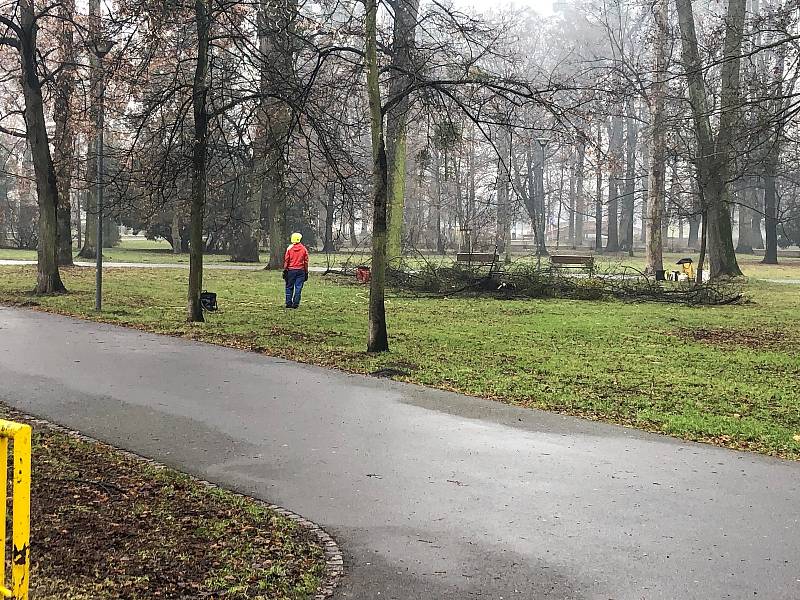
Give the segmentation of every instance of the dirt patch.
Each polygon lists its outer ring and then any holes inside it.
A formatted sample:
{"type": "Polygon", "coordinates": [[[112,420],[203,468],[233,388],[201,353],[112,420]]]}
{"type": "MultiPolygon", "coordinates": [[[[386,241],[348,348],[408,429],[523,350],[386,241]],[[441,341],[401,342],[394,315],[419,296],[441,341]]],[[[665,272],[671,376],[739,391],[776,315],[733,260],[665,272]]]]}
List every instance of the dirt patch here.
{"type": "Polygon", "coordinates": [[[270,335],[287,337],[295,341],[310,343],[326,343],[332,338],[338,337],[342,334],[333,331],[315,332],[304,332],[275,325],[270,328],[270,335]]]}
{"type": "MultiPolygon", "coordinates": [[[[40,600],[107,600],[217,598],[229,600],[260,599],[298,600],[312,594],[324,572],[324,553],[311,533],[258,502],[206,486],[182,474],[147,463],[102,444],[88,442],[36,423],[34,427],[33,453],[31,597],[40,600]]],[[[0,417],[25,421],[14,412],[0,406],[0,417]]]]}
{"type": "Polygon", "coordinates": [[[699,342],[734,350],[744,348],[758,350],[780,349],[785,351],[787,347],[798,347],[798,339],[781,330],[734,329],[714,328],[701,328],[695,329],[681,328],[674,334],[682,339],[695,342],[699,342]]]}

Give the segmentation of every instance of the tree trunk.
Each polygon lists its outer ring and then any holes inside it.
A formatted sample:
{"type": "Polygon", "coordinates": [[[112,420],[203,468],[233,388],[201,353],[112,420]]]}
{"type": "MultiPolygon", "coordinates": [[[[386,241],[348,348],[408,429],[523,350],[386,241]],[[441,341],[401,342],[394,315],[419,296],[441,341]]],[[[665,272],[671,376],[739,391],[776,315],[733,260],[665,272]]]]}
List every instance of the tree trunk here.
{"type": "Polygon", "coordinates": [[[181,235],[180,236],[181,228],[180,207],[177,201],[174,209],[171,227],[171,241],[173,254],[177,255],[181,254],[182,250],[181,235]]]}
{"type": "Polygon", "coordinates": [[[623,248],[627,250],[630,256],[633,256],[634,247],[634,219],[636,176],[636,151],[638,139],[638,127],[634,111],[633,100],[629,99],[627,103],[626,128],[627,146],[626,165],[621,223],[623,248]]]}
{"type": "MultiPolygon", "coordinates": [[[[780,157],[780,149],[784,136],[783,131],[791,98],[785,98],[783,80],[784,74],[786,49],[785,44],[775,50],[776,63],[773,71],[772,98],[772,114],[777,116],[771,132],[770,130],[769,151],[765,160],[763,177],[764,187],[765,255],[762,264],[778,264],[777,247],[777,237],[778,209],[776,187],[776,180],[780,157]]],[[[758,224],[760,235],[760,222],[758,224]]]]}
{"type": "Polygon", "coordinates": [[[406,131],[409,103],[408,87],[412,84],[413,65],[411,56],[414,46],[419,0],[395,0],[392,4],[394,11],[393,37],[390,70],[391,74],[388,91],[386,121],[386,144],[389,174],[388,242],[387,251],[389,260],[393,261],[402,257],[402,237],[404,218],[406,171],[406,131]]]}
{"type": "Polygon", "coordinates": [[[281,99],[281,95],[291,95],[294,78],[294,58],[297,50],[294,31],[297,8],[296,0],[282,0],[275,2],[260,0],[258,4],[258,28],[259,46],[263,63],[260,82],[262,96],[258,112],[258,135],[262,137],[258,144],[254,143],[254,148],[259,150],[254,162],[257,173],[262,173],[262,213],[266,215],[265,229],[269,234],[270,256],[267,269],[282,269],[285,251],[289,236],[287,213],[289,198],[287,182],[288,165],[287,157],[292,111],[288,103],[281,99]]]}
{"type": "MultiPolygon", "coordinates": [[[[649,184],[649,177],[651,166],[650,147],[650,143],[647,141],[641,145],[643,173],[641,177],[642,181],[642,191],[640,215],[641,225],[639,241],[646,245],[648,228],[648,212],[649,184]]],[[[646,122],[646,113],[650,111],[650,107],[643,104],[642,113],[642,120],[646,122]]]]}
{"type": "Polygon", "coordinates": [[[259,182],[253,181],[251,172],[251,184],[236,195],[241,199],[236,209],[237,221],[231,246],[231,260],[235,262],[256,263],[260,262],[259,250],[261,191],[259,182]]]}
{"type": "Polygon", "coordinates": [[[324,233],[323,252],[327,253],[331,253],[335,251],[333,231],[335,210],[335,182],[331,181],[328,185],[328,189],[326,195],[325,212],[324,233]]]}
{"type": "Polygon", "coordinates": [[[767,171],[764,176],[764,185],[765,191],[764,195],[765,215],[765,253],[761,264],[778,264],[777,247],[777,210],[775,174],[771,171],[767,171]]]}
{"type": "Polygon", "coordinates": [[[97,207],[97,162],[95,137],[92,135],[87,135],[87,143],[85,169],[85,180],[89,187],[85,193],[85,209],[86,218],[84,226],[84,237],[83,244],[77,256],[84,259],[94,259],[96,255],[97,207]]]}
{"type": "Polygon", "coordinates": [[[54,95],[53,118],[55,122],[54,147],[59,203],[57,210],[58,232],[58,264],[67,266],[73,264],[72,252],[71,215],[71,179],[74,157],[74,143],[75,137],[72,124],[72,111],[71,100],[75,86],[75,48],[72,29],[75,9],[74,0],[62,0],[57,9],[59,20],[57,26],[57,34],[59,57],[62,69],[56,77],[54,95]]]}
{"type": "MultiPolygon", "coordinates": [[[[701,223],[700,242],[698,266],[696,276],[696,284],[702,284],[703,280],[703,275],[705,267],[706,254],[707,250],[707,216],[704,211],[701,215],[701,223]]],[[[701,198],[701,204],[705,204],[703,200],[701,198]]]]}
{"type": "Polygon", "coordinates": [[[197,56],[193,81],[193,90],[192,101],[194,121],[194,138],[192,160],[191,202],[190,217],[190,266],[187,311],[187,319],[191,322],[203,322],[204,318],[200,300],[203,277],[203,225],[206,202],[208,125],[207,99],[208,87],[207,83],[210,24],[210,11],[209,0],[195,0],[195,19],[197,30],[197,56]]]}
{"type": "Polygon", "coordinates": [[[602,144],[602,122],[598,122],[598,129],[596,167],[596,185],[595,208],[595,250],[601,253],[603,248],[602,239],[603,200],[602,195],[602,181],[603,177],[602,172],[601,152],[602,144]]]}
{"type": "Polygon", "coordinates": [[[682,44],[682,59],[686,74],[698,145],[696,160],[700,186],[704,197],[706,231],[711,277],[741,275],[733,246],[728,190],[731,167],[734,133],[738,119],[740,58],[746,0],[729,0],[728,7],[721,78],[719,130],[715,139],[712,133],[708,99],[695,29],[691,0],[677,0],[678,13],[682,44]]]}
{"type": "Polygon", "coordinates": [[[537,188],[536,201],[536,227],[537,233],[536,237],[537,247],[536,255],[540,257],[549,255],[546,244],[546,217],[545,194],[545,173],[544,168],[546,157],[545,150],[545,146],[540,145],[540,153],[536,171],[537,188]]]}
{"type": "MultiPolygon", "coordinates": [[[[569,175],[568,219],[568,243],[573,248],[575,247],[576,203],[576,173],[577,167],[574,155],[571,161],[569,175]]],[[[560,219],[557,226],[560,228],[560,219]]]]}
{"type": "Polygon", "coordinates": [[[760,190],[756,190],[754,197],[754,209],[751,216],[752,218],[750,231],[753,248],[765,248],[763,233],[762,234],[763,206],[763,201],[760,197],[760,190]]]}
{"type": "Polygon", "coordinates": [[[348,221],[348,229],[350,242],[352,247],[355,248],[358,246],[358,241],[355,229],[355,207],[351,201],[351,207],[349,216],[348,221]]]}
{"type": "Polygon", "coordinates": [[[576,206],[575,229],[575,245],[579,247],[583,246],[584,240],[584,231],[583,227],[586,210],[584,191],[585,161],[586,141],[581,133],[577,151],[576,178],[576,206]]]}
{"type": "Polygon", "coordinates": [[[82,246],[82,235],[81,212],[81,197],[84,192],[79,192],[75,194],[75,205],[73,213],[74,215],[74,223],[76,235],[76,241],[79,248],[82,246]]]}
{"type": "Polygon", "coordinates": [[[510,137],[509,131],[504,127],[500,130],[497,148],[499,155],[497,161],[497,211],[495,243],[498,254],[505,257],[505,262],[510,262],[510,198],[509,189],[510,179],[509,175],[510,137]]]}
{"type": "Polygon", "coordinates": [[[621,183],[623,155],[623,120],[621,114],[612,115],[609,147],[610,169],[608,188],[607,244],[606,242],[606,252],[619,252],[618,210],[619,206],[619,190],[621,183]]]}
{"type": "Polygon", "coordinates": [[[398,263],[402,259],[403,251],[402,239],[404,218],[406,178],[406,136],[405,117],[397,114],[392,115],[393,110],[387,114],[387,158],[389,167],[388,190],[389,197],[388,212],[387,253],[389,264],[398,263]]]}
{"type": "Polygon", "coordinates": [[[754,180],[748,180],[745,185],[744,189],[740,190],[740,195],[738,207],[738,238],[736,248],[736,254],[754,254],[752,242],[753,238],[752,231],[752,209],[755,193],[754,184],[754,180]]]}
{"type": "Polygon", "coordinates": [[[367,352],[384,352],[389,350],[385,308],[386,247],[387,237],[388,167],[384,135],[382,107],[379,78],[379,65],[377,55],[377,0],[364,0],[366,12],[365,19],[365,55],[373,157],[373,211],[372,256],[369,305],[369,324],[367,352]]]}
{"type": "Polygon", "coordinates": [[[654,44],[655,54],[655,72],[651,95],[651,145],[647,205],[646,272],[654,275],[658,271],[663,271],[663,247],[662,232],[663,210],[665,201],[666,167],[665,95],[666,89],[667,64],[669,48],[668,43],[668,0],[658,0],[654,8],[656,39],[654,44]]]}
{"type": "MultiPolygon", "coordinates": [[[[86,217],[84,243],[77,256],[84,259],[96,259],[98,205],[97,200],[99,190],[97,179],[98,168],[97,161],[97,141],[94,126],[98,118],[102,66],[96,54],[88,51],[90,85],[89,106],[89,120],[93,124],[86,134],[86,159],[85,170],[88,187],[85,205],[86,217]]],[[[100,0],[89,0],[88,36],[91,41],[99,40],[101,34],[100,9],[100,0]]]]}
{"type": "Polygon", "coordinates": [[[699,188],[697,185],[697,178],[693,177],[691,185],[692,190],[691,201],[691,212],[688,219],[689,223],[688,246],[692,249],[699,249],[700,245],[700,240],[699,238],[701,222],[702,204],[699,188]]]}
{"type": "Polygon", "coordinates": [[[58,265],[57,209],[59,205],[56,175],[50,151],[42,95],[41,84],[38,76],[36,48],[38,31],[32,0],[19,0],[20,26],[19,50],[22,73],[22,83],[25,106],[24,111],[27,137],[32,156],[37,192],[37,200],[39,208],[39,236],[37,256],[37,282],[34,293],[40,294],[63,293],[66,289],[61,280],[58,265]]]}
{"type": "Polygon", "coordinates": [[[648,206],[647,202],[649,197],[649,173],[650,171],[649,160],[644,167],[645,176],[643,177],[642,196],[642,200],[640,210],[640,218],[641,226],[638,241],[646,245],[647,237],[648,206]]]}

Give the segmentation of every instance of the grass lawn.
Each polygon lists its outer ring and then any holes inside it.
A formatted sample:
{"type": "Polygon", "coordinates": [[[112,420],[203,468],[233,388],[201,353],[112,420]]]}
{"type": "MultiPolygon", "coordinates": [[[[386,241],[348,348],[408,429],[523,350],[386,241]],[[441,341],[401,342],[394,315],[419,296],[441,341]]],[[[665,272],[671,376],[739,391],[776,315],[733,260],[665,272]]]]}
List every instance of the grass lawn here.
{"type": "MultiPolygon", "coordinates": [[[[364,353],[367,324],[367,288],[352,284],[352,280],[312,276],[304,293],[303,307],[293,312],[283,309],[280,273],[207,271],[204,287],[219,293],[220,312],[209,315],[207,324],[186,325],[184,318],[185,272],[141,269],[108,269],[105,279],[105,321],[257,351],[364,374],[390,365],[408,372],[405,380],[530,407],[536,407],[629,425],[677,436],[798,459],[800,451],[800,403],[800,286],[751,281],[746,288],[750,303],[738,306],[692,308],[670,305],[554,300],[431,299],[389,294],[387,307],[392,353],[377,356],[364,353]]],[[[26,295],[35,280],[33,267],[0,267],[0,302],[38,302],[39,308],[93,319],[93,270],[75,269],[63,271],[69,295],[35,298],[26,295]]]]}
{"type": "MultiPolygon", "coordinates": [[[[293,522],[273,512],[260,503],[217,489],[209,488],[171,469],[162,469],[129,456],[103,444],[87,442],[41,424],[33,423],[32,545],[31,598],[38,600],[139,600],[147,598],[224,598],[234,600],[300,600],[312,596],[324,571],[324,555],[317,541],[293,522]]],[[[19,415],[0,405],[0,417],[20,421],[19,415]]]]}

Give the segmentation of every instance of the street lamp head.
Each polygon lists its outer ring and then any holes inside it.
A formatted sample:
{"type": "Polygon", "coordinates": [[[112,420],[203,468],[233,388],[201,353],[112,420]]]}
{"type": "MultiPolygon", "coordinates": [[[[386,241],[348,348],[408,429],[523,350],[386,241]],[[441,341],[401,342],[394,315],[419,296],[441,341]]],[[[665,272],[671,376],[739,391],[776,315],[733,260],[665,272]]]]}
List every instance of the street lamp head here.
{"type": "Polygon", "coordinates": [[[539,137],[535,139],[543,150],[547,145],[549,141],[549,139],[545,137],[539,137]]]}
{"type": "Polygon", "coordinates": [[[94,45],[94,49],[95,53],[98,58],[103,59],[111,50],[115,44],[115,41],[109,38],[101,38],[96,41],[94,45]]]}

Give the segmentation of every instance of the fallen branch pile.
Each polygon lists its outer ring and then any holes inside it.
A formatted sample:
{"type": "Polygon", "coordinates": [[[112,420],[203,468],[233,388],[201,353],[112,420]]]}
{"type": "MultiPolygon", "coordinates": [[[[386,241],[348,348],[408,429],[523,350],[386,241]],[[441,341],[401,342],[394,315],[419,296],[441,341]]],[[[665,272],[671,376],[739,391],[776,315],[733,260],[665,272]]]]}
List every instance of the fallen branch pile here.
{"type": "Polygon", "coordinates": [[[662,282],[630,269],[620,273],[604,273],[591,277],[574,273],[567,274],[525,265],[511,267],[499,272],[490,273],[486,268],[478,269],[456,265],[450,266],[427,265],[417,269],[393,269],[387,273],[387,283],[393,288],[427,296],[450,297],[458,295],[492,297],[503,299],[528,298],[555,298],[585,300],[600,300],[617,299],[627,301],[656,302],[695,306],[735,304],[743,300],[741,284],[731,280],[714,280],[699,284],[692,282],[662,282]]]}

